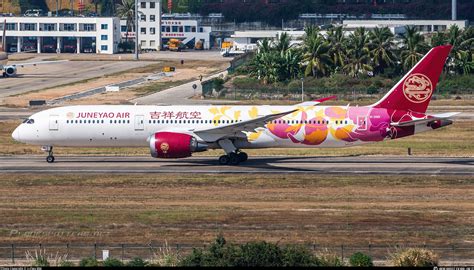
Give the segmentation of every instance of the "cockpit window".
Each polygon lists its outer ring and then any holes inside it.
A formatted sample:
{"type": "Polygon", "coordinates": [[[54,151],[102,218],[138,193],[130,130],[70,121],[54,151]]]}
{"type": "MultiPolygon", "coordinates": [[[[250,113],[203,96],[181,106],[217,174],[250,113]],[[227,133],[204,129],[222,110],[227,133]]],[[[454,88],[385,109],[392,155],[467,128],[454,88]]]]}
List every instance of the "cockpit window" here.
{"type": "Polygon", "coordinates": [[[34,119],[25,119],[23,122],[23,123],[30,124],[34,124],[34,119]]]}

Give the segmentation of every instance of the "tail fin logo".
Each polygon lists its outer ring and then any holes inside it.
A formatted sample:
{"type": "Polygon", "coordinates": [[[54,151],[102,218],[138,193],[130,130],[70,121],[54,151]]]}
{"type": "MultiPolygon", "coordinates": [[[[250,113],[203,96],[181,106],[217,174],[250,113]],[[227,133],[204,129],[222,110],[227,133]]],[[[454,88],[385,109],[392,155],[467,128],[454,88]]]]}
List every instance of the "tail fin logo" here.
{"type": "Polygon", "coordinates": [[[403,92],[406,98],[410,101],[414,103],[422,103],[430,98],[433,91],[433,86],[431,80],[426,76],[417,72],[416,74],[411,74],[405,81],[403,85],[403,92]]]}

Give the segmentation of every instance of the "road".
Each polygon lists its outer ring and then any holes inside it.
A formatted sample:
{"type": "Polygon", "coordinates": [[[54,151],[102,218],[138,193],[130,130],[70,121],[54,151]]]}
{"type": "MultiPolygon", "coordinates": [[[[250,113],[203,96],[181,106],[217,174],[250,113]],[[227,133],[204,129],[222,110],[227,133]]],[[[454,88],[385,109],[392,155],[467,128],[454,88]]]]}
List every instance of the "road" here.
{"type": "MultiPolygon", "coordinates": [[[[202,86],[200,80],[196,80],[191,82],[167,89],[150,95],[131,100],[132,103],[136,103],[142,105],[190,105],[197,104],[204,105],[202,104],[223,103],[235,103],[235,101],[222,101],[208,100],[190,99],[194,96],[202,92],[202,86]],[[196,89],[193,88],[193,85],[196,85],[196,89]]],[[[219,73],[203,78],[203,81],[218,77],[225,77],[228,71],[224,71],[219,73]]]]}
{"type": "Polygon", "coordinates": [[[56,173],[60,174],[67,173],[114,173],[118,174],[139,173],[179,173],[200,174],[217,173],[221,174],[238,173],[272,173],[276,174],[287,173],[312,174],[352,174],[429,175],[461,175],[474,176],[474,158],[409,157],[391,156],[321,157],[299,157],[295,156],[283,157],[250,157],[248,161],[238,166],[218,166],[217,157],[195,157],[178,160],[170,160],[154,159],[150,157],[110,157],[82,156],[56,156],[55,164],[46,164],[44,156],[25,156],[0,156],[0,173],[56,173]]]}
{"type": "MultiPolygon", "coordinates": [[[[145,66],[153,64],[158,62],[148,61],[137,62],[129,61],[68,61],[66,62],[60,62],[53,64],[48,64],[40,66],[28,66],[24,68],[18,68],[18,76],[10,78],[0,78],[0,101],[5,97],[43,89],[71,83],[115,73],[131,69],[145,66]]],[[[19,61],[22,62],[39,62],[45,58],[43,57],[36,57],[27,61],[19,61]]]]}

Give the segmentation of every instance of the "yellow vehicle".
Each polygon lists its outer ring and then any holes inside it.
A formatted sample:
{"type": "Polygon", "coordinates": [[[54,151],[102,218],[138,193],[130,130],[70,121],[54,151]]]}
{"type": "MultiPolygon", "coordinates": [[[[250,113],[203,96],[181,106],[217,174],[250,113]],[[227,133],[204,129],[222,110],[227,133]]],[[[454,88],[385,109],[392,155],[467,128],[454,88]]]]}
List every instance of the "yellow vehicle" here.
{"type": "Polygon", "coordinates": [[[183,50],[184,48],[184,47],[181,40],[177,39],[170,39],[168,42],[168,49],[171,51],[178,51],[178,52],[183,50]]]}
{"type": "Polygon", "coordinates": [[[195,45],[195,50],[202,50],[204,49],[203,45],[203,41],[202,40],[198,40],[195,45]]]}
{"type": "Polygon", "coordinates": [[[224,41],[221,45],[221,49],[228,49],[232,47],[233,45],[233,43],[229,41],[224,41]]]}

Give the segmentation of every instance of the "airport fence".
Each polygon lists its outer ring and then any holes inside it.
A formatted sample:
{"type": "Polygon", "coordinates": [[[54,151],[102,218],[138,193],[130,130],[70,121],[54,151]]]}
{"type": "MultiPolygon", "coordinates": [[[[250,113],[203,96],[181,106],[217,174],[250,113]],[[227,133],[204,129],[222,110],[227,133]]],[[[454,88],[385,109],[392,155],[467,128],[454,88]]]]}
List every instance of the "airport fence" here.
{"type": "MultiPolygon", "coordinates": [[[[183,256],[190,253],[193,248],[206,248],[206,245],[176,244],[159,243],[141,244],[102,244],[97,243],[93,244],[16,244],[0,245],[0,265],[12,265],[21,264],[27,260],[26,255],[27,251],[33,254],[42,250],[48,255],[52,257],[58,256],[66,256],[69,261],[78,261],[87,257],[93,257],[99,260],[103,260],[104,251],[111,257],[119,259],[125,262],[134,258],[139,257],[145,260],[150,260],[167,250],[178,253],[183,256]]],[[[307,247],[317,255],[327,253],[335,254],[347,262],[352,254],[356,252],[362,252],[372,257],[373,261],[378,265],[384,265],[390,261],[390,256],[399,249],[412,247],[425,248],[433,251],[439,255],[440,264],[446,266],[462,266],[474,264],[474,245],[449,245],[445,246],[423,245],[414,246],[404,245],[368,245],[364,246],[336,245],[329,246],[325,245],[307,244],[307,247]]]]}

